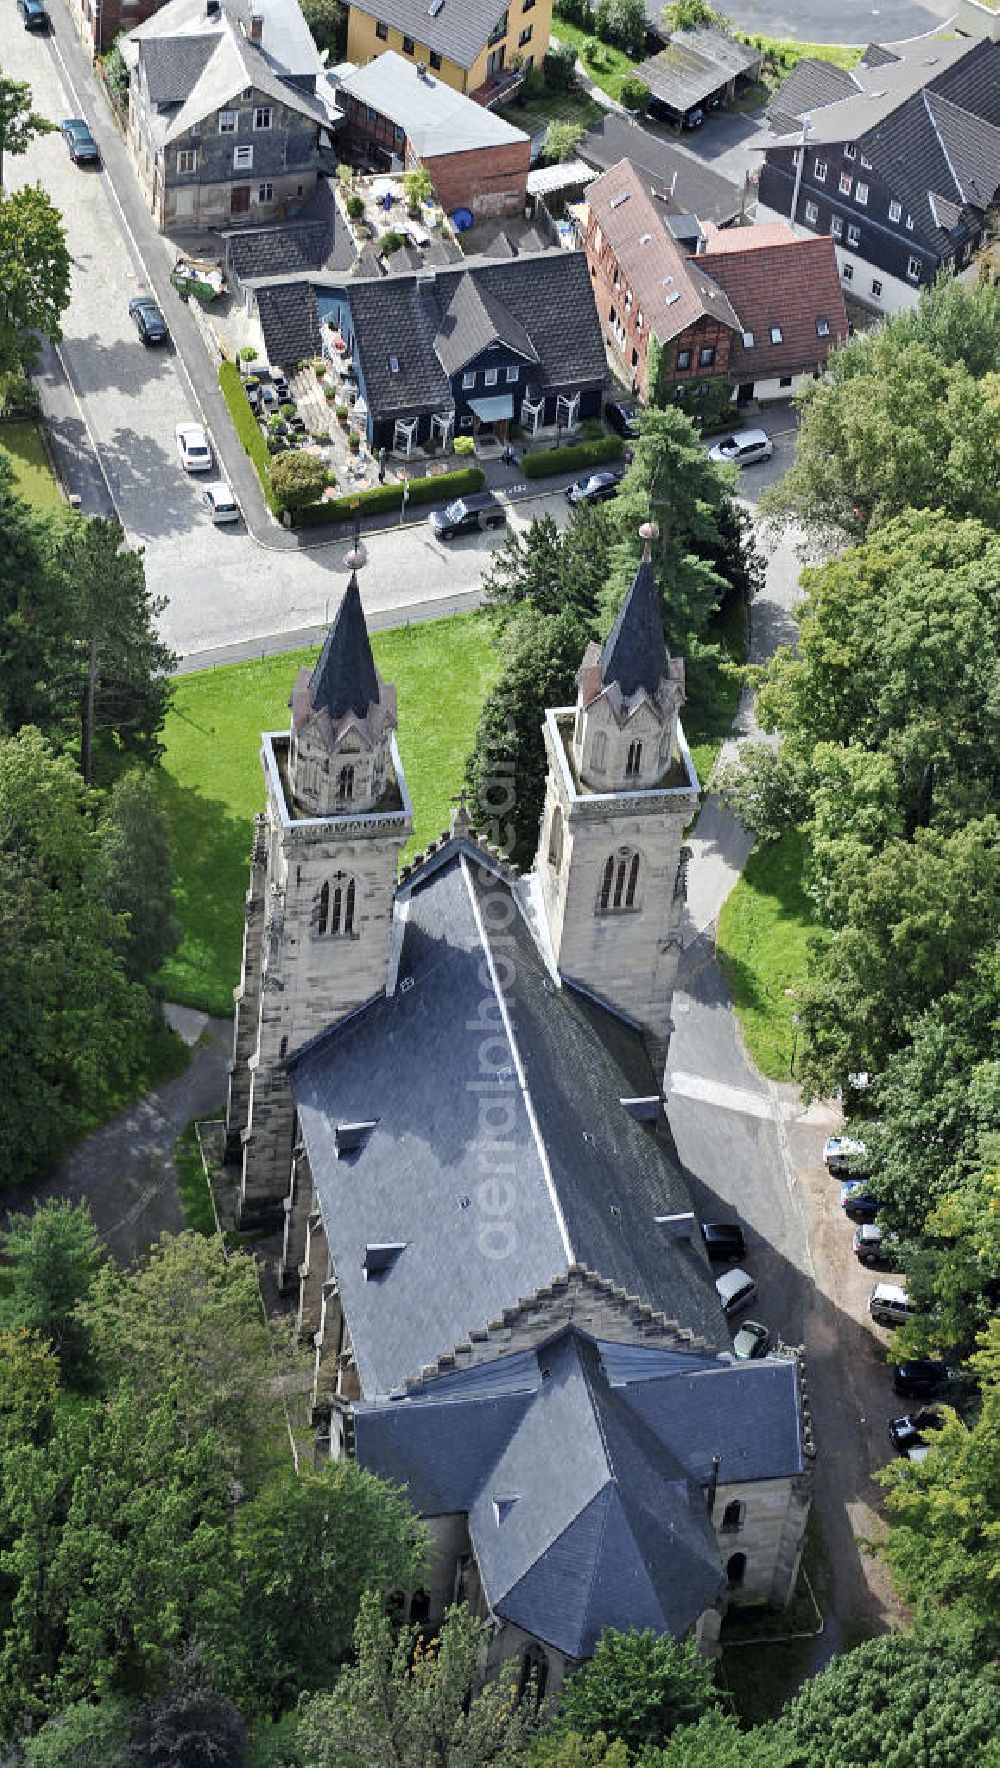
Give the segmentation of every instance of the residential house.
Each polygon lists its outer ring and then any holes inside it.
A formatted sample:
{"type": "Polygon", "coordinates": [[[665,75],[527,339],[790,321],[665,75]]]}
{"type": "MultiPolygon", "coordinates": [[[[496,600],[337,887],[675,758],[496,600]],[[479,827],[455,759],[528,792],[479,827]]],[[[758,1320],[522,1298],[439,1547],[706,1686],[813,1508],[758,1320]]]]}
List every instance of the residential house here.
{"type": "Polygon", "coordinates": [[[414,274],[352,280],[346,285],[342,309],[332,316],[347,340],[367,414],[368,443],[374,451],[383,446],[405,452],[428,441],[444,444],[457,434],[504,442],[514,420],[531,433],[545,426],[572,428],[586,418],[600,416],[607,366],[585,261],[580,252],[556,250],[504,258],[478,258],[450,267],[420,269],[414,274]]]}
{"type": "Polygon", "coordinates": [[[729,104],[739,92],[759,79],[762,56],[760,50],[715,27],[699,26],[691,29],[674,31],[665,47],[639,64],[635,72],[650,90],[650,113],[678,126],[696,112],[729,104]]]}
{"type": "Polygon", "coordinates": [[[553,0],[510,0],[506,7],[498,0],[381,0],[348,0],[347,58],[359,66],[391,50],[417,63],[424,63],[448,85],[490,104],[520,83],[520,69],[540,64],[549,46],[553,0]]]}
{"type": "Polygon", "coordinates": [[[151,17],[165,5],[168,0],[68,0],[68,10],[86,48],[93,58],[101,57],[111,50],[119,34],[130,30],[151,17]]]}
{"type": "Polygon", "coordinates": [[[632,119],[609,112],[581,138],[576,152],[600,173],[627,160],[637,173],[646,190],[666,215],[693,215],[721,226],[743,218],[745,197],[739,186],[713,169],[709,164],[632,119]]]}
{"type": "Polygon", "coordinates": [[[831,346],[847,337],[848,324],[831,241],[798,239],[787,224],[722,229],[691,216],[668,216],[650,195],[636,170],[625,160],[588,186],[580,226],[606,348],[617,373],[645,400],[669,388],[692,409],[721,380],[741,402],[785,398],[824,366],[831,346]],[[650,350],[654,341],[658,389],[651,385],[650,350]]]}
{"type": "Polygon", "coordinates": [[[983,237],[987,213],[1000,188],[1000,42],[921,37],[910,41],[869,46],[861,63],[849,72],[814,58],[800,63],[772,100],[768,114],[773,136],[759,140],[765,156],[759,183],[758,218],[788,217],[797,229],[832,238],[843,285],[854,298],[877,313],[910,309],[942,269],[962,269],[983,237]]]}
{"type": "Polygon", "coordinates": [[[241,1220],[283,1222],[279,1284],[298,1287],[300,1333],[315,1344],[314,1410],[323,1449],[403,1485],[431,1528],[432,1567],[410,1613],[435,1624],[457,1596],[490,1622],[486,1671],[512,1658],[551,1690],[591,1652],[604,1626],[651,1628],[716,1648],[722,1615],[731,1604],[786,1604],[794,1588],[809,1507],[812,1446],[799,1357],[790,1352],[737,1363],[662,1102],[663,1045],[677,960],[681,842],[699,787],[680,724],[684,663],[668,656],[648,549],[611,630],[582,659],[576,703],[544,714],[548,775],[536,865],[523,880],[456,808],[449,831],[397,873],[413,823],[392,687],[377,674],[354,575],[314,669],[302,670],[291,695],[291,729],[262,738],[267,809],[255,824],[226,1138],[240,1169],[241,1220]]]}
{"type": "Polygon", "coordinates": [[[350,158],[359,158],[366,167],[384,170],[426,168],[438,202],[447,213],[457,208],[468,208],[477,219],[518,215],[523,211],[531,147],[529,137],[447,83],[442,76],[389,51],[341,80],[336,100],[347,121],[338,136],[350,158]]]}
{"type": "Polygon", "coordinates": [[[123,38],[122,49],[129,71],[128,145],[150,210],[160,230],[193,230],[238,222],[250,225],[291,215],[310,197],[317,183],[321,144],[328,140],[328,112],[315,93],[321,62],[296,0],[258,0],[251,12],[240,0],[171,0],[167,7],[123,38]]]}

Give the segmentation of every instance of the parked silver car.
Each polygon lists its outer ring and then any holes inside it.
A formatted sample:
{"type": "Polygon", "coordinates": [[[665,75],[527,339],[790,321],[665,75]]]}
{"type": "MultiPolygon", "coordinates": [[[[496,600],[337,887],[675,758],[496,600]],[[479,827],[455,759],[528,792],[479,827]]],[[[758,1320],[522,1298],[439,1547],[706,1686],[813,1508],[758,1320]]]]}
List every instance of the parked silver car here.
{"type": "Polygon", "coordinates": [[[770,459],[774,451],[773,440],[761,429],[744,429],[723,438],[708,450],[708,459],[717,464],[733,464],[743,467],[770,459]]]}

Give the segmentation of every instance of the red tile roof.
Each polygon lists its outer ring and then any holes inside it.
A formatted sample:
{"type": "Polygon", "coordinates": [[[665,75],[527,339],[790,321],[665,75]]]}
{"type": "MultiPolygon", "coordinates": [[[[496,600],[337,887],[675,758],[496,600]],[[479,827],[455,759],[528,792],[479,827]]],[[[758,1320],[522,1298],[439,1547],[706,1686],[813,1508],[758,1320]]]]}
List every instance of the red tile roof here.
{"type": "Polygon", "coordinates": [[[744,346],[741,338],[735,339],[729,369],[734,378],[746,380],[797,373],[824,363],[831,347],[847,338],[848,321],[831,237],[797,237],[784,227],[784,237],[775,238],[776,227],[769,225],[725,232],[711,229],[708,252],[699,255],[698,264],[725,291],[742,322],[743,333],[753,333],[753,346],[744,346]],[[782,341],[773,344],[770,330],[779,326],[782,341]]]}

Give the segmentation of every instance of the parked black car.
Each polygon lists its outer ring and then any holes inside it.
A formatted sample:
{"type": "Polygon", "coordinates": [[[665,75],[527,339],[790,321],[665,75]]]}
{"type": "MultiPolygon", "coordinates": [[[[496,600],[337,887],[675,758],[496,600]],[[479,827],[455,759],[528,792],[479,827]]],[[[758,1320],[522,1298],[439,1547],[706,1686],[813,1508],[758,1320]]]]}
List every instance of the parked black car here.
{"type": "Polygon", "coordinates": [[[640,434],[638,416],[639,409],[636,403],[631,401],[609,401],[605,407],[605,419],[611,428],[627,440],[637,440],[640,434]]]}
{"type": "Polygon", "coordinates": [[[144,345],[153,346],[167,342],[169,337],[168,329],[161,310],[150,294],[140,294],[129,301],[129,313],[144,345]]]}
{"type": "Polygon", "coordinates": [[[856,1228],[852,1240],[852,1248],[859,1262],[863,1265],[876,1268],[895,1270],[899,1268],[900,1252],[899,1242],[895,1235],[886,1232],[876,1223],[863,1223],[856,1228]]]}
{"type": "Polygon", "coordinates": [[[596,504],[608,500],[616,495],[624,474],[624,469],[599,469],[585,475],[566,488],[565,496],[567,501],[571,506],[596,504]]]}
{"type": "Polygon", "coordinates": [[[893,1366],[892,1381],[894,1390],[903,1397],[923,1398],[937,1393],[949,1379],[949,1367],[942,1361],[934,1359],[910,1359],[893,1366]]]}
{"type": "Polygon", "coordinates": [[[99,149],[86,122],[79,118],[63,120],[60,127],[71,158],[77,164],[99,164],[100,159],[99,149]]]}
{"type": "Polygon", "coordinates": [[[43,0],[17,0],[18,8],[25,30],[39,32],[44,32],[48,30],[50,21],[43,0]]]}
{"type": "Polygon", "coordinates": [[[844,1181],[841,1186],[841,1206],[849,1219],[858,1223],[874,1223],[880,1207],[879,1199],[863,1191],[863,1182],[853,1181],[844,1181]]]}
{"type": "Polygon", "coordinates": [[[744,1233],[739,1224],[734,1222],[707,1222],[700,1224],[709,1259],[715,1262],[739,1262],[747,1256],[747,1248],[744,1233]]]}
{"type": "Polygon", "coordinates": [[[442,540],[448,540],[459,534],[504,527],[506,520],[505,510],[491,491],[482,491],[468,494],[455,500],[447,506],[430,512],[428,520],[436,537],[442,540]]]}
{"type": "Polygon", "coordinates": [[[888,1428],[889,1438],[896,1452],[911,1459],[921,1459],[928,1446],[925,1433],[939,1429],[942,1422],[942,1414],[930,1408],[920,1408],[889,1421],[888,1428]]]}

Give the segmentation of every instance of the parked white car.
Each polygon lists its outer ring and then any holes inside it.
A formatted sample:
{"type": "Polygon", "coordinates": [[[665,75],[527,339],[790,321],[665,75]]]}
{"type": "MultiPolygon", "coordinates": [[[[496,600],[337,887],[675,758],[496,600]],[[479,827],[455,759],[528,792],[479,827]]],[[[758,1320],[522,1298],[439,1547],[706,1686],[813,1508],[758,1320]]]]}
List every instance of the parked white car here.
{"type": "Polygon", "coordinates": [[[202,495],[213,522],[219,524],[237,521],[241,515],[240,507],[226,480],[218,480],[206,486],[202,495]]]}
{"type": "Polygon", "coordinates": [[[200,424],[192,423],[177,424],[175,432],[179,455],[184,470],[188,472],[210,471],[214,463],[212,451],[204,429],[200,424]]]}
{"type": "Polygon", "coordinates": [[[773,440],[761,429],[744,429],[723,438],[708,450],[708,459],[717,464],[733,464],[743,467],[770,459],[774,451],[773,440]]]}
{"type": "Polygon", "coordinates": [[[717,1293],[724,1312],[728,1316],[735,1314],[752,1301],[757,1294],[755,1281],[745,1270],[737,1267],[718,1277],[715,1282],[717,1293]]]}

